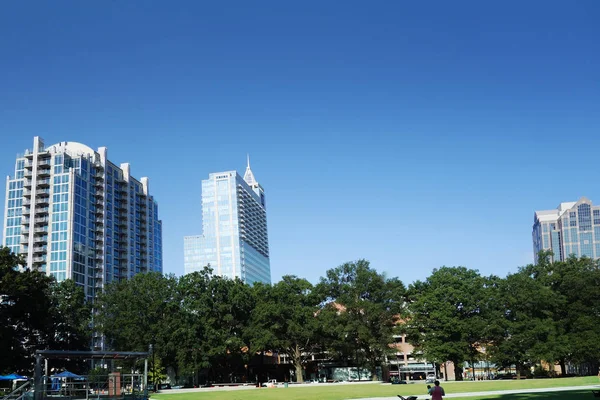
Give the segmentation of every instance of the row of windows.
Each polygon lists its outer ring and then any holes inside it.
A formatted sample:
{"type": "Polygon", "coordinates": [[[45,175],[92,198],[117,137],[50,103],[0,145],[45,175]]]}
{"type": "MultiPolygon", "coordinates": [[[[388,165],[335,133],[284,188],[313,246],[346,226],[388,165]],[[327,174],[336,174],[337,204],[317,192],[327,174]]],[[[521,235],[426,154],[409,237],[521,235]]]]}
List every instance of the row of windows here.
{"type": "Polygon", "coordinates": [[[51,251],[67,250],[67,245],[66,241],[62,241],[64,242],[52,242],[51,245],[51,251]]]}
{"type": "Polygon", "coordinates": [[[24,182],[21,180],[15,180],[9,182],[9,190],[22,189],[24,185],[24,182]]]}
{"type": "Polygon", "coordinates": [[[53,204],[52,210],[54,214],[55,213],[63,211],[68,211],[68,203],[55,203],[57,204],[53,204]]]}
{"type": "Polygon", "coordinates": [[[11,218],[7,218],[6,226],[8,227],[19,226],[21,225],[21,217],[13,217],[11,218]]]}
{"type": "MultiPolygon", "coordinates": [[[[19,245],[20,243],[20,238],[19,236],[15,236],[13,237],[6,237],[5,241],[7,246],[14,245],[19,245]]],[[[18,249],[16,252],[18,253],[18,249]]]]}
{"type": "Polygon", "coordinates": [[[8,209],[7,213],[7,217],[20,216],[22,216],[22,208],[20,207],[18,208],[16,208],[8,209]]]}
{"type": "Polygon", "coordinates": [[[23,190],[21,189],[17,189],[19,190],[13,190],[9,191],[9,195],[8,198],[10,199],[14,199],[21,198],[23,195],[23,190]]]}
{"type": "Polygon", "coordinates": [[[53,184],[57,184],[56,185],[63,183],[68,183],[69,181],[69,175],[65,174],[64,175],[54,176],[53,180],[53,184]]]}
{"type": "Polygon", "coordinates": [[[68,193],[64,193],[62,194],[54,194],[53,197],[53,203],[66,202],[68,202],[68,193]]]}
{"type": "Polygon", "coordinates": [[[21,233],[21,227],[19,226],[15,227],[11,227],[6,229],[6,236],[11,236],[20,235],[21,233]]]}
{"type": "Polygon", "coordinates": [[[17,208],[22,207],[22,205],[23,199],[21,198],[16,198],[18,199],[8,200],[7,207],[10,208],[17,208]]]}

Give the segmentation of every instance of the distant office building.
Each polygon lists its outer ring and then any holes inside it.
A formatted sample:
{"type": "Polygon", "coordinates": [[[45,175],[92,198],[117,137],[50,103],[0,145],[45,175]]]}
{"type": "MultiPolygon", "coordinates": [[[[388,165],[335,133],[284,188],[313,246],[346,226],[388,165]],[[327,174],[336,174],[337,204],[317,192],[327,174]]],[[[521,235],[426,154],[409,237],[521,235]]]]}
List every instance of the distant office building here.
{"type": "Polygon", "coordinates": [[[534,216],[533,233],[534,261],[537,262],[537,254],[542,250],[551,250],[554,254],[553,261],[563,261],[571,255],[578,257],[586,256],[593,259],[600,258],[600,206],[593,206],[589,199],[582,197],[578,202],[563,202],[555,210],[536,211],[534,216]]]}
{"type": "Polygon", "coordinates": [[[263,189],[255,179],[248,160],[248,165],[243,179],[236,171],[229,171],[209,174],[209,178],[202,181],[202,219],[203,235],[184,237],[185,274],[200,270],[209,264],[214,274],[230,278],[239,278],[247,283],[262,282],[271,283],[265,196],[263,189]]]}
{"type": "Polygon", "coordinates": [[[12,251],[23,255],[29,268],[41,270],[61,281],[70,278],[83,287],[88,298],[95,296],[106,283],[130,278],[137,273],[153,271],[162,272],[162,227],[158,215],[158,205],[149,193],[148,178],[137,180],[131,176],[129,164],[115,165],[107,159],[107,148],[101,147],[97,152],[82,144],[74,142],[63,142],[47,147],[40,138],[36,137],[32,149],[17,157],[14,177],[7,177],[3,245],[10,247],[12,251]]]}

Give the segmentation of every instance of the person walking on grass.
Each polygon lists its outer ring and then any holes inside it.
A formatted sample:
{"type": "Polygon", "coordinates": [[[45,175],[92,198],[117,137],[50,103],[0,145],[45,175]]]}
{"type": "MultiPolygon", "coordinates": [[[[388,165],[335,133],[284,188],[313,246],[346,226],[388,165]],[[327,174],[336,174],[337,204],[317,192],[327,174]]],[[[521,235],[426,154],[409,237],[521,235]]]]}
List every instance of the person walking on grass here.
{"type": "Polygon", "coordinates": [[[434,383],[435,387],[429,388],[428,392],[431,397],[432,395],[431,400],[443,400],[443,396],[445,396],[445,392],[443,388],[440,385],[440,383],[437,379],[434,383]]]}

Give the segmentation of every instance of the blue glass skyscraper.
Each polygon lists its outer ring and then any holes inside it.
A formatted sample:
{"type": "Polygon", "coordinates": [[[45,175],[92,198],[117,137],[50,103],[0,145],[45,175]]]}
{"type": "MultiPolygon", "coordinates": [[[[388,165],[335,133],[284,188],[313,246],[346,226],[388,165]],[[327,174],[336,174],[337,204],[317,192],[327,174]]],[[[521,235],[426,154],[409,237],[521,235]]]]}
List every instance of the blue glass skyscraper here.
{"type": "Polygon", "coordinates": [[[534,261],[537,262],[537,255],[542,250],[550,250],[554,253],[552,261],[563,261],[571,255],[578,257],[586,256],[595,259],[600,259],[600,206],[594,206],[589,199],[582,197],[578,202],[562,202],[556,210],[535,211],[532,236],[534,251],[534,261]]]}
{"type": "Polygon", "coordinates": [[[249,163],[243,178],[235,171],[229,171],[209,174],[209,178],[202,181],[202,220],[203,234],[199,236],[189,236],[184,238],[185,273],[190,273],[208,266],[212,268],[214,274],[230,278],[238,278],[247,283],[262,282],[271,283],[265,195],[263,188],[255,179],[249,163]]]}
{"type": "Polygon", "coordinates": [[[17,157],[14,177],[7,177],[3,243],[14,252],[23,255],[29,268],[35,268],[55,277],[59,281],[71,279],[84,288],[86,294],[90,299],[109,282],[127,279],[138,273],[153,271],[162,272],[162,224],[158,217],[158,204],[149,193],[148,178],[135,179],[130,174],[130,166],[126,163],[118,166],[107,160],[107,149],[102,147],[95,151],[85,145],[74,142],[63,142],[47,147],[40,138],[35,137],[33,149],[17,157]]]}

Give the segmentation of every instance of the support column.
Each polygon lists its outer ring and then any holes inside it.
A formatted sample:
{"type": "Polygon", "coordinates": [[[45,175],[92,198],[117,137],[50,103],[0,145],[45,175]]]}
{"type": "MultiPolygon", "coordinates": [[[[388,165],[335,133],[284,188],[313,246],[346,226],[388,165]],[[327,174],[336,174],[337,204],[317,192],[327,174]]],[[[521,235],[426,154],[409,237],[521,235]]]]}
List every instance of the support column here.
{"type": "Polygon", "coordinates": [[[34,395],[35,400],[42,400],[43,396],[42,389],[43,391],[42,378],[42,367],[41,365],[42,357],[40,354],[36,354],[36,361],[34,373],[34,388],[35,390],[34,395]]]}

